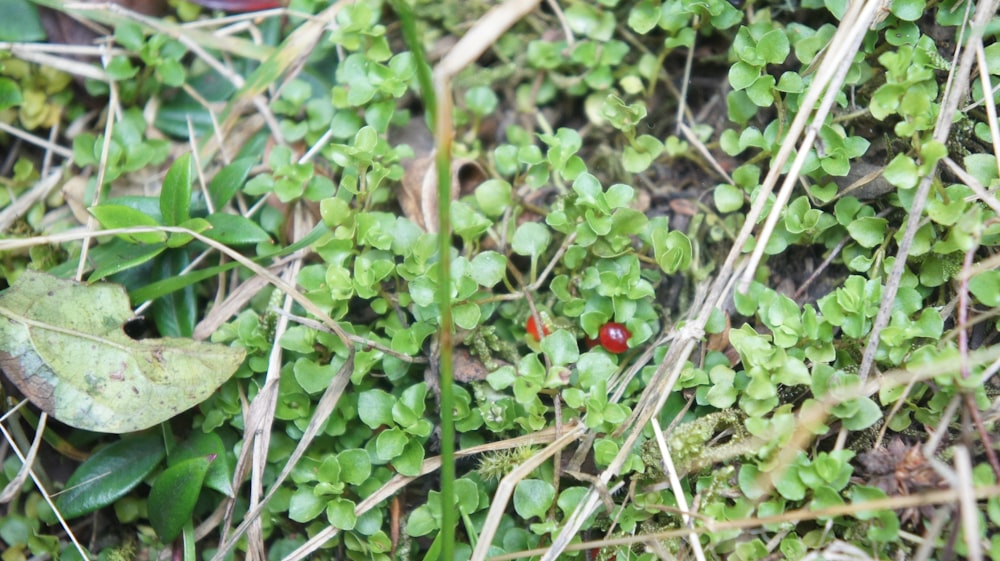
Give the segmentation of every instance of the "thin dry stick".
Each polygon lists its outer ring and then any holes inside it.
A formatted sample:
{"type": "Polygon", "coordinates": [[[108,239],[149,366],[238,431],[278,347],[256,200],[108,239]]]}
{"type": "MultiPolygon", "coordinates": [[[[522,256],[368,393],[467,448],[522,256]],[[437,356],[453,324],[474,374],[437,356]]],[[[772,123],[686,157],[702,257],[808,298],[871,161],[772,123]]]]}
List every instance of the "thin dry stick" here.
{"type": "MultiPolygon", "coordinates": [[[[115,120],[120,114],[120,108],[118,100],[118,88],[116,83],[108,80],[109,95],[104,136],[96,181],[97,187],[94,192],[94,197],[89,205],[94,206],[99,202],[106,173],[115,120]]],[[[82,247],[75,278],[81,280],[87,263],[90,245],[88,240],[82,247]]],[[[92,231],[98,224],[94,217],[90,216],[87,221],[86,227],[92,231]]],[[[105,67],[110,63],[110,58],[106,53],[102,58],[102,62],[105,67]]]]}
{"type": "Polygon", "coordinates": [[[196,135],[191,114],[186,114],[186,122],[189,135],[189,141],[192,158],[192,163],[198,179],[198,186],[203,195],[209,215],[215,214],[216,210],[207,186],[203,169],[195,141],[196,135]]]}
{"type": "MultiPolygon", "coordinates": [[[[955,503],[959,498],[958,491],[950,489],[917,494],[893,496],[859,503],[848,503],[817,510],[808,508],[792,510],[779,515],[736,519],[719,522],[710,522],[694,528],[681,528],[647,534],[574,543],[565,547],[564,551],[583,551],[595,548],[617,546],[628,546],[644,543],[651,539],[664,540],[683,538],[693,531],[698,534],[713,533],[729,530],[739,530],[756,528],[770,525],[813,520],[823,517],[850,516],[887,510],[896,510],[927,505],[955,503]]],[[[502,554],[492,557],[490,561],[503,561],[545,555],[549,548],[537,548],[502,554]]],[[[973,499],[977,501],[1000,496],[1000,485],[990,485],[973,488],[973,499]]]]}
{"type": "MultiPolygon", "coordinates": [[[[753,278],[769,239],[792,192],[815,138],[834,102],[864,36],[877,15],[884,0],[870,0],[863,5],[854,2],[841,22],[814,81],[801,105],[803,109],[796,115],[787,137],[769,171],[755,205],[762,204],[781,173],[784,163],[782,156],[788,156],[810,115],[808,108],[813,107],[822,94],[822,101],[812,117],[812,123],[805,131],[805,136],[799,146],[797,154],[758,237],[747,267],[740,282],[739,291],[745,292],[753,278]]],[[[755,221],[748,216],[746,223],[752,226],[755,221]]],[[[743,247],[742,243],[737,242],[737,247],[743,247]]],[[[746,231],[746,224],[741,235],[746,231]]]]}
{"type": "MultiPolygon", "coordinates": [[[[161,19],[156,21],[166,35],[176,38],[182,35],[187,36],[206,48],[232,53],[237,56],[253,60],[262,60],[272,53],[274,48],[262,45],[256,45],[244,39],[233,37],[226,37],[189,27],[185,28],[177,24],[161,19]]],[[[151,19],[126,9],[119,5],[109,2],[100,3],[86,2],[68,2],[61,0],[31,0],[36,3],[63,12],[80,19],[99,22],[114,27],[126,21],[131,20],[146,23],[142,18],[151,19]]]]}
{"type": "MultiPolygon", "coordinates": [[[[34,471],[30,466],[31,462],[24,455],[6,428],[0,422],[0,430],[9,443],[16,456],[22,463],[22,465],[29,466],[28,473],[34,483],[45,501],[52,510],[60,524],[73,544],[77,551],[85,561],[89,559],[87,551],[78,541],[72,528],[64,518],[56,507],[51,495],[45,488],[43,483],[34,471]]],[[[44,432],[47,415],[43,412],[39,420],[38,433],[40,434],[44,432]]],[[[36,446],[32,444],[32,450],[36,446]]]]}
{"type": "Polygon", "coordinates": [[[1000,266],[1000,254],[997,254],[982,260],[972,266],[970,269],[961,271],[955,276],[955,280],[970,278],[982,272],[994,269],[1000,266]]]}
{"type": "MultiPolygon", "coordinates": [[[[412,356],[395,350],[390,347],[372,339],[349,333],[348,336],[352,342],[376,350],[393,357],[403,362],[414,364],[426,364],[430,361],[424,356],[412,356]]],[[[308,318],[287,312],[282,309],[276,309],[276,313],[286,317],[290,320],[309,328],[329,333],[333,333],[328,328],[319,322],[308,318]]]]}
{"type": "Polygon", "coordinates": [[[972,485],[973,478],[971,458],[968,449],[963,445],[955,445],[954,450],[954,462],[957,481],[953,484],[958,490],[959,508],[962,524],[962,532],[965,539],[966,551],[966,557],[971,561],[983,561],[983,552],[979,537],[980,533],[979,511],[972,485]]]}
{"type": "Polygon", "coordinates": [[[562,9],[557,0],[545,0],[556,16],[561,26],[569,48],[573,48],[575,45],[574,35],[562,9]]]}
{"type": "MultiPolygon", "coordinates": [[[[681,89],[678,98],[678,105],[675,119],[676,121],[675,135],[680,135],[682,130],[686,126],[684,123],[684,115],[687,108],[687,96],[693,63],[695,49],[695,42],[698,35],[696,32],[692,41],[692,45],[688,48],[683,71],[681,83],[681,89]]],[[[700,22],[700,16],[695,14],[692,21],[693,28],[698,29],[700,22]]]]}
{"type": "Polygon", "coordinates": [[[157,232],[180,233],[189,235],[210,246],[215,248],[267,280],[277,288],[292,296],[295,301],[329,327],[340,339],[348,350],[348,357],[316,404],[313,416],[285,466],[260,504],[248,513],[229,541],[221,544],[214,559],[220,561],[235,545],[254,519],[260,516],[270,499],[288,476],[336,405],[350,378],[353,367],[354,346],[338,323],[293,286],[243,255],[220,243],[190,229],[179,227],[158,226],[154,227],[137,227],[42,236],[30,239],[0,240],[0,250],[20,248],[49,243],[59,243],[80,239],[89,239],[97,236],[157,232]]]}
{"type": "MultiPolygon", "coordinates": [[[[272,429],[278,398],[278,389],[283,361],[283,351],[280,340],[288,328],[289,320],[285,314],[278,317],[263,389],[252,402],[247,417],[240,460],[247,456],[247,452],[252,449],[251,493],[249,506],[253,508],[262,502],[264,473],[267,467],[267,457],[272,429]],[[252,441],[253,447],[247,446],[252,441]]],[[[249,528],[247,537],[251,559],[266,560],[262,521],[258,516],[249,528]]],[[[298,258],[287,267],[282,276],[291,283],[294,283],[302,264],[303,251],[298,258]]],[[[286,313],[292,310],[293,299],[286,293],[282,309],[286,313]]],[[[302,210],[301,203],[296,210],[296,216],[301,215],[302,210]]],[[[296,220],[297,230],[302,220],[296,220]]],[[[238,487],[239,481],[234,481],[234,488],[238,487]]]]}
{"type": "Polygon", "coordinates": [[[684,138],[693,146],[715,172],[719,174],[727,183],[734,184],[733,180],[727,171],[724,169],[715,156],[701,140],[697,136],[691,128],[685,124],[681,123],[679,129],[684,138]]]}
{"type": "MultiPolygon", "coordinates": [[[[998,169],[998,173],[1000,173],[1000,129],[997,122],[997,113],[995,104],[991,102],[984,103],[986,109],[994,155],[998,169]]],[[[976,47],[977,64],[979,71],[979,75],[983,92],[992,91],[990,75],[984,49],[981,38],[975,43],[976,47]]],[[[985,94],[984,101],[990,99],[985,94]]]]}
{"type": "Polygon", "coordinates": [[[956,414],[961,403],[961,399],[960,395],[955,395],[949,402],[945,409],[941,414],[937,427],[929,434],[927,439],[921,447],[921,452],[925,458],[932,458],[936,457],[938,449],[948,430],[952,419],[956,414]]]}
{"type": "MultiPolygon", "coordinates": [[[[899,285],[906,266],[911,245],[919,226],[937,167],[936,161],[918,186],[909,214],[903,238],[900,242],[895,261],[883,291],[883,298],[877,315],[873,323],[858,372],[862,380],[867,378],[873,366],[880,339],[881,332],[888,324],[899,285]]],[[[943,145],[947,140],[951,125],[960,100],[964,97],[970,83],[966,78],[970,75],[972,64],[976,54],[974,49],[967,49],[962,55],[958,66],[951,75],[945,99],[941,106],[939,115],[932,138],[943,145]]],[[[980,41],[986,24],[996,13],[1000,0],[978,2],[967,44],[975,44],[980,41]]]]}
{"type": "Polygon", "coordinates": [[[721,303],[722,296],[732,288],[736,275],[728,277],[728,282],[717,283],[713,295],[717,300],[705,299],[706,295],[700,292],[693,309],[702,309],[701,314],[664,340],[673,339],[673,343],[641,397],[639,402],[632,414],[619,430],[619,435],[632,426],[632,431],[626,439],[619,452],[599,478],[600,484],[591,486],[567,521],[542,560],[555,560],[574,538],[586,520],[598,507],[601,496],[601,488],[606,488],[611,480],[620,472],[644,426],[662,407],[680,376],[687,359],[704,333],[704,328],[713,308],[721,303]]]}
{"type": "MultiPolygon", "coordinates": [[[[359,517],[392,496],[407,485],[420,477],[432,473],[440,468],[442,461],[440,456],[425,459],[418,474],[414,476],[397,475],[379,489],[360,502],[355,509],[355,515],[359,517]]],[[[552,443],[558,435],[552,427],[541,431],[497,442],[476,446],[454,452],[456,458],[468,457],[484,453],[520,447],[552,443]]],[[[331,526],[322,530],[297,549],[285,557],[282,561],[299,561],[306,558],[338,534],[340,529],[331,526]]]]}
{"type": "MultiPolygon", "coordinates": [[[[226,164],[232,163],[232,159],[221,132],[219,122],[215,111],[210,103],[193,87],[189,83],[182,84],[182,89],[203,107],[211,120],[213,131],[213,137],[218,144],[222,161],[226,164]]],[[[191,140],[194,141],[196,135],[190,134],[191,140]]],[[[196,151],[197,147],[193,145],[191,149],[196,151]]],[[[209,210],[214,213],[214,208],[209,210]]]]}
{"type": "Polygon", "coordinates": [[[935,512],[923,535],[921,542],[913,556],[912,561],[929,561],[937,543],[937,539],[943,530],[945,525],[950,519],[951,507],[939,507],[935,512]]]}
{"type": "MultiPolygon", "coordinates": [[[[51,171],[52,161],[54,154],[52,150],[46,149],[44,152],[40,174],[41,176],[45,176],[49,175],[51,171]]],[[[49,132],[49,141],[51,145],[57,145],[56,141],[59,137],[61,133],[63,110],[60,109],[59,114],[59,119],[52,127],[49,132]]]]}
{"type": "MultiPolygon", "coordinates": [[[[234,288],[223,298],[224,287],[217,295],[216,302],[208,313],[196,326],[192,338],[196,340],[204,340],[210,337],[219,327],[241,311],[245,306],[267,283],[266,279],[254,276],[249,278],[234,288]]],[[[226,275],[220,277],[224,283],[226,275]]]]}
{"type": "Polygon", "coordinates": [[[974,177],[949,157],[942,158],[942,163],[953,173],[967,186],[973,191],[974,195],[966,198],[966,200],[977,200],[981,201],[988,206],[998,215],[1000,215],[1000,203],[995,194],[989,191],[974,177]]]}
{"type": "MultiPolygon", "coordinates": [[[[42,43],[0,42],[0,50],[9,50],[15,58],[21,58],[21,53],[33,53],[40,52],[44,53],[65,54],[77,56],[83,56],[98,57],[106,51],[105,47],[97,45],[86,45],[42,43]]],[[[128,53],[123,49],[117,49],[113,48],[110,52],[114,55],[122,55],[128,53]]]]}
{"type": "Polygon", "coordinates": [[[46,150],[52,151],[65,159],[70,160],[74,157],[71,149],[53,143],[46,139],[22,130],[21,129],[10,125],[0,120],[0,131],[22,139],[46,150]]]}
{"type": "MultiPolygon", "coordinates": [[[[242,24],[248,27],[254,27],[253,22],[265,20],[274,17],[289,16],[304,19],[310,19],[312,14],[295,10],[291,10],[286,7],[279,7],[270,9],[238,14],[231,14],[209,19],[200,19],[180,24],[185,29],[212,28],[213,35],[230,35],[236,32],[226,33],[236,24],[242,24]]],[[[237,31],[242,31],[245,27],[240,27],[237,31]]]]}
{"type": "MultiPolygon", "coordinates": [[[[244,437],[244,452],[239,461],[245,462],[245,455],[251,447],[247,444],[253,441],[253,476],[251,480],[251,510],[229,538],[224,540],[214,559],[221,559],[235,544],[244,532],[249,532],[252,559],[266,559],[260,515],[270,500],[294,467],[333,410],[349,381],[353,366],[353,346],[344,331],[332,320],[332,328],[348,349],[348,357],[318,401],[312,417],[292,454],[268,493],[262,497],[263,487],[262,483],[270,434],[276,406],[282,355],[277,337],[269,361],[268,374],[264,389],[258,394],[251,405],[244,437]]],[[[285,312],[290,312],[292,300],[298,301],[302,294],[286,291],[285,312]]],[[[301,221],[302,213],[301,207],[296,213],[297,219],[296,229],[301,232],[307,230],[301,221]]],[[[296,259],[294,266],[285,273],[294,281],[300,261],[296,259]]],[[[283,315],[278,320],[287,326],[287,315],[283,315]]],[[[240,484],[241,480],[234,480],[234,487],[240,484]]],[[[240,476],[240,471],[234,477],[240,476]]]]}
{"type": "Polygon", "coordinates": [[[23,215],[37,202],[47,197],[53,188],[57,186],[62,177],[62,167],[57,167],[49,174],[44,176],[29,190],[10,203],[0,214],[0,232],[7,232],[16,219],[23,215]]]}
{"type": "Polygon", "coordinates": [[[268,503],[288,476],[320,429],[334,409],[349,381],[354,362],[354,352],[353,347],[349,347],[350,351],[347,359],[330,384],[317,402],[314,413],[298,444],[269,491],[259,504],[248,512],[243,521],[233,532],[229,540],[221,544],[212,561],[221,561],[235,546],[240,537],[244,534],[252,523],[262,514],[268,503]]]}
{"type": "Polygon", "coordinates": [[[586,431],[585,425],[580,424],[568,426],[566,432],[553,442],[506,475],[499,484],[471,557],[471,561],[484,561],[489,549],[515,488],[516,484],[540,466],[550,457],[581,437],[586,431]]]}
{"type": "MultiPolygon", "coordinates": [[[[41,414],[35,436],[27,454],[22,461],[22,465],[15,477],[11,479],[0,494],[0,504],[10,502],[20,491],[29,476],[37,454],[42,439],[47,418],[47,414],[43,411],[41,414]]],[[[15,445],[14,439],[9,439],[11,445],[15,445]]],[[[27,400],[22,400],[22,405],[27,400]]],[[[8,417],[4,414],[4,418],[8,417]]]]}
{"type": "Polygon", "coordinates": [[[994,449],[995,443],[995,438],[987,429],[984,423],[975,397],[971,391],[967,391],[962,395],[973,424],[984,446],[984,452],[987,458],[989,464],[993,470],[995,477],[1000,478],[1000,462],[994,449]]]}
{"type": "MultiPolygon", "coordinates": [[[[72,75],[104,82],[109,81],[109,75],[101,68],[97,67],[93,64],[40,52],[18,44],[14,44],[10,46],[10,51],[13,56],[27,62],[31,62],[65,72],[72,75]]],[[[102,54],[103,47],[92,48],[82,47],[74,50],[71,54],[91,54],[92,49],[99,51],[92,54],[102,54]]],[[[121,50],[114,50],[115,54],[122,54],[121,50]]],[[[4,50],[4,46],[0,44],[0,50],[4,50]]]]}
{"type": "MultiPolygon", "coordinates": [[[[656,442],[661,455],[662,467],[668,478],[678,507],[682,512],[682,519],[685,526],[692,527],[692,518],[689,513],[690,509],[679,477],[675,468],[669,448],[666,443],[662,430],[657,419],[653,418],[651,422],[656,442]]],[[[693,550],[697,561],[707,561],[698,534],[692,532],[688,537],[689,543],[693,550]]]]}

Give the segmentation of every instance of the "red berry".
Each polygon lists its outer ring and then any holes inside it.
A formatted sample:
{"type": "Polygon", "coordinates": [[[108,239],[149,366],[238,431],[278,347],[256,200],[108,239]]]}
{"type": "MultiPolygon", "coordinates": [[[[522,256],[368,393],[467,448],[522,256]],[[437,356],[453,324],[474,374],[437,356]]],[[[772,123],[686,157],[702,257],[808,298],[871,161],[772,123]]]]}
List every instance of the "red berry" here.
{"type": "Polygon", "coordinates": [[[599,332],[599,340],[602,346],[608,351],[615,354],[619,354],[625,352],[628,348],[627,342],[631,335],[627,328],[623,324],[615,322],[609,322],[602,326],[599,332]]]}
{"type": "MultiPolygon", "coordinates": [[[[541,341],[542,335],[539,331],[534,316],[529,316],[526,325],[526,330],[529,334],[533,336],[536,341],[541,341]]],[[[542,328],[544,335],[548,336],[551,332],[548,327],[543,324],[542,328]]]]}

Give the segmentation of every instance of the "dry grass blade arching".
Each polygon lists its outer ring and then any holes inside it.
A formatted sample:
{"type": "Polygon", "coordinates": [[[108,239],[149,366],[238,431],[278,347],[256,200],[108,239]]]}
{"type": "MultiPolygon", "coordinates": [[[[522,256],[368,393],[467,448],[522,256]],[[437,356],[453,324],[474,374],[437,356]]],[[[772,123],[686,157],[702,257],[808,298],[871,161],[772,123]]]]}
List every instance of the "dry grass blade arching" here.
{"type": "MultiPolygon", "coordinates": [[[[612,463],[599,477],[605,484],[618,474],[643,428],[662,407],[680,374],[681,367],[691,354],[702,334],[712,310],[718,308],[739,280],[738,290],[745,290],[754,274],[770,235],[779,218],[797,180],[805,158],[846,76],[849,64],[859,50],[862,38],[887,3],[883,0],[870,0],[866,2],[855,2],[850,5],[829,45],[802,103],[801,107],[818,107],[814,112],[802,111],[796,116],[775,158],[733,247],[712,284],[708,297],[690,313],[695,319],[686,325],[672,342],[668,355],[653,377],[628,423],[631,432],[612,463]],[[797,148],[799,156],[792,163],[763,228],[758,234],[753,255],[736,270],[745,245],[756,228],[757,220],[761,214],[791,155],[797,148]]],[[[599,500],[598,491],[591,489],[572,514],[552,545],[542,557],[542,561],[555,561],[578,533],[587,517],[597,508],[599,500]]]]}
{"type": "Polygon", "coordinates": [[[48,416],[43,411],[39,418],[35,436],[27,454],[21,451],[13,435],[3,424],[12,418],[16,420],[20,416],[17,412],[20,406],[16,406],[12,410],[0,417],[0,430],[3,434],[6,445],[10,447],[21,464],[18,474],[7,485],[0,494],[0,505],[12,501],[18,494],[24,483],[29,477],[37,488],[45,501],[53,511],[60,524],[77,551],[83,559],[88,559],[87,553],[69,524],[59,512],[55,505],[52,494],[50,494],[34,468],[35,459],[44,434],[48,416]]]}
{"type": "MultiPolygon", "coordinates": [[[[468,457],[482,454],[543,444],[552,444],[556,439],[560,439],[559,449],[572,441],[576,434],[574,430],[578,427],[563,427],[573,433],[573,437],[566,434],[560,435],[552,428],[514,438],[459,450],[455,453],[456,458],[468,457]]],[[[431,474],[439,469],[442,463],[441,456],[425,459],[417,476],[397,475],[357,505],[355,515],[360,516],[399,492],[406,486],[420,477],[431,474]]],[[[307,542],[281,560],[284,561],[298,561],[306,559],[339,533],[340,529],[329,526],[310,538],[307,542]]]]}
{"type": "MultiPolygon", "coordinates": [[[[911,207],[903,237],[900,242],[893,268],[886,282],[886,287],[881,306],[872,327],[859,370],[861,378],[867,377],[873,367],[882,329],[888,325],[893,303],[906,265],[910,247],[919,227],[923,212],[937,168],[937,161],[920,181],[911,207]]],[[[934,128],[933,139],[943,145],[947,140],[955,114],[971,83],[970,74],[977,52],[977,48],[971,48],[962,53],[959,64],[950,71],[944,100],[934,128]]],[[[970,26],[970,36],[965,41],[970,45],[980,45],[987,22],[996,14],[1000,1],[994,0],[978,4],[970,26]]],[[[994,138],[996,126],[994,117],[992,126],[994,138]]]]}

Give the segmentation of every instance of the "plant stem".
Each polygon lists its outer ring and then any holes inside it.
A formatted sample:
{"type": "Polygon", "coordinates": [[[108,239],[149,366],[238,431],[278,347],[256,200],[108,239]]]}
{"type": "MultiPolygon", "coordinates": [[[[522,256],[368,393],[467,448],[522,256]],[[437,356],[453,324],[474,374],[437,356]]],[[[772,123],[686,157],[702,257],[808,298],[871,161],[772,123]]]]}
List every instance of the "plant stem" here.
{"type": "Polygon", "coordinates": [[[436,149],[435,164],[437,174],[438,202],[439,272],[437,290],[437,298],[440,309],[439,354],[441,442],[441,456],[442,460],[440,488],[441,496],[441,553],[439,559],[450,561],[454,558],[454,541],[457,518],[454,506],[454,486],[455,472],[454,455],[453,354],[451,290],[451,227],[450,214],[451,192],[451,103],[450,80],[442,80],[441,91],[435,93],[435,88],[411,8],[404,0],[391,0],[391,4],[399,17],[404,38],[414,57],[417,69],[417,75],[429,123],[434,132],[436,149]]]}

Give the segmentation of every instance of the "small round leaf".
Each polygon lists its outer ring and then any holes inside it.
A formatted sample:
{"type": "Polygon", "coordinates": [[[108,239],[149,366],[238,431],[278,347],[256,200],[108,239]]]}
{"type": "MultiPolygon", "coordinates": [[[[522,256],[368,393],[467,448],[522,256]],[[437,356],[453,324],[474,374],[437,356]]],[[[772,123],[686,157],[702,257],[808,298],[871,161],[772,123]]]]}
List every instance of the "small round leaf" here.
{"type": "Polygon", "coordinates": [[[517,484],[514,493],[513,501],[515,510],[522,518],[527,519],[535,516],[544,519],[555,498],[555,489],[551,483],[537,479],[524,479],[517,484]]]}

